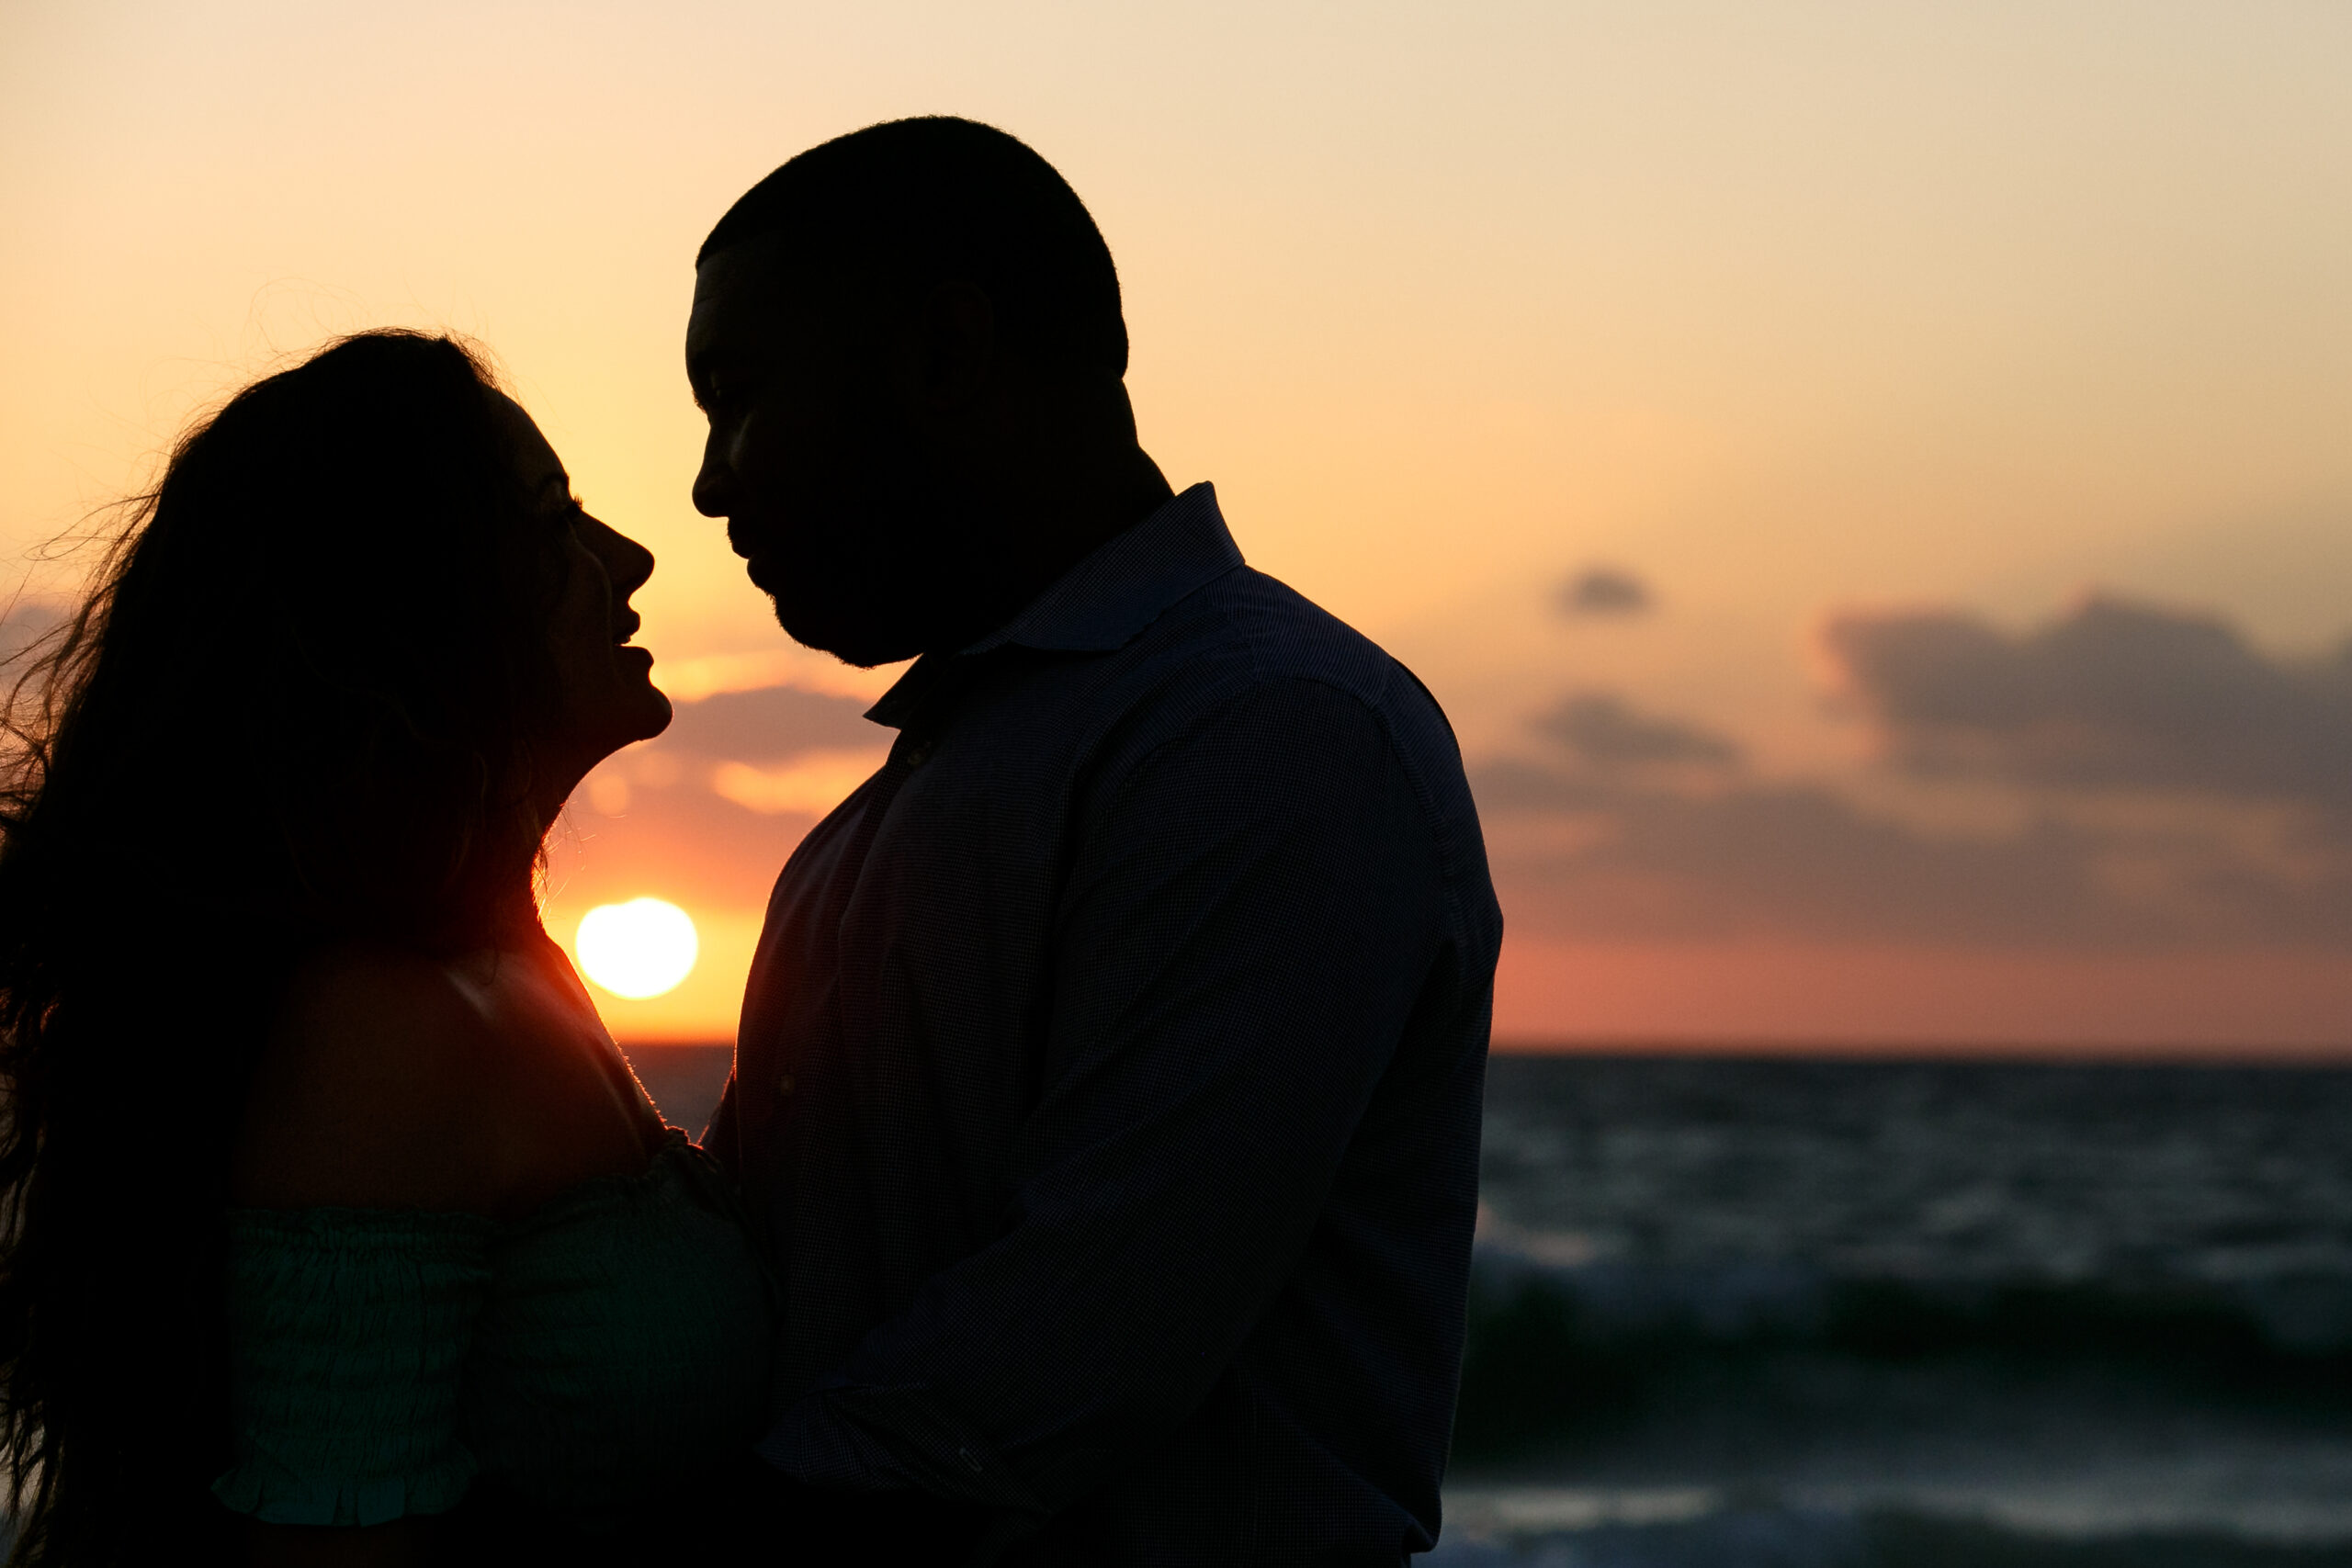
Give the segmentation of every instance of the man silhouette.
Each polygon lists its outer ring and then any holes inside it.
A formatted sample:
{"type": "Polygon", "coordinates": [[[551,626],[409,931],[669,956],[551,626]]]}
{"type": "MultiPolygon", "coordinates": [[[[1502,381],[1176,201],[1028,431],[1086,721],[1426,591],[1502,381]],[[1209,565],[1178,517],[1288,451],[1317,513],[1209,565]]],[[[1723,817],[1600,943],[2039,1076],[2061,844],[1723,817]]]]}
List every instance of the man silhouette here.
{"type": "Polygon", "coordinates": [[[1436,703],[1402,667],[1332,617],[1242,562],[1206,484],[1175,496],[1135,439],[1116,272],[1086,208],[1044,159],[998,130],[944,117],[875,125],[799,154],[739,200],[701,250],[687,369],[711,429],[695,490],[794,637],[863,666],[921,656],[868,716],[899,732],[885,765],[801,843],[775,886],[743,1011],[735,1075],[708,1136],[778,1250],[785,1298],[773,1427],[757,1449],[778,1559],[1056,1563],[1395,1563],[1432,1544],[1460,1354],[1498,912],[1455,745],[1436,703]]]}

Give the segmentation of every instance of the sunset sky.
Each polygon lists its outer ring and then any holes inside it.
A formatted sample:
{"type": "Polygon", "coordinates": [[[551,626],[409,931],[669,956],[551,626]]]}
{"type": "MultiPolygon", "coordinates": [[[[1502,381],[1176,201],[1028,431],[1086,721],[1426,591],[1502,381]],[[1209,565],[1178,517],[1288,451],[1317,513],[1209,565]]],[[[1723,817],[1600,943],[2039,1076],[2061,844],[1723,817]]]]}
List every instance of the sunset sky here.
{"type": "Polygon", "coordinates": [[[623,1038],[728,1038],[764,892],[797,838],[877,759],[886,736],[857,716],[887,681],[790,648],[688,491],[701,440],[679,350],[696,243],[736,194],[795,151],[876,118],[950,111],[1001,124],[1055,161],[1091,206],[1122,269],[1143,439],[1177,485],[1213,479],[1246,555],[1385,643],[1446,703],[1468,758],[1510,924],[1497,1025],[1509,1041],[2352,1051],[2352,9],[2337,0],[2087,3],[1095,4],[240,4],[0,0],[0,546],[36,596],[69,591],[74,566],[32,553],[145,479],[176,431],[231,388],[340,332],[389,323],[450,328],[484,343],[566,459],[586,502],[662,558],[639,604],[680,723],[591,779],[554,851],[549,928],[567,940],[590,906],[652,894],[694,915],[703,962],[666,997],[599,999],[623,1038]]]}

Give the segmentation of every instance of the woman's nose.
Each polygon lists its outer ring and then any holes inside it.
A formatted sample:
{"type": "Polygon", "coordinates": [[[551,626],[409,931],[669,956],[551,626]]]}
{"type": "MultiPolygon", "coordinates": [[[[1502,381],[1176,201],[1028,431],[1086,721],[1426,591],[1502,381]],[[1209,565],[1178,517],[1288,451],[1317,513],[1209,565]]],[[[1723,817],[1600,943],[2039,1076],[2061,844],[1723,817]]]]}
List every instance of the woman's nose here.
{"type": "Polygon", "coordinates": [[[625,596],[648,581],[655,570],[656,558],[649,548],[632,538],[622,536],[621,541],[625,547],[620,570],[615,579],[625,596]]]}

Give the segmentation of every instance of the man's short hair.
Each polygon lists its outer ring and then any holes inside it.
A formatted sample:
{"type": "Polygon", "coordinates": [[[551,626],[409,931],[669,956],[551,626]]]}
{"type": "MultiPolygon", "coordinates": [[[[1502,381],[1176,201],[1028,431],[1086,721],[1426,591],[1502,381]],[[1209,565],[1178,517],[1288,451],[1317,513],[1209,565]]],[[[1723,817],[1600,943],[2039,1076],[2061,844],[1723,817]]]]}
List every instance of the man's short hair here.
{"type": "Polygon", "coordinates": [[[1007,347],[1045,368],[1123,378],[1129,352],[1115,267],[1106,243],[1080,199],[1053,166],[1019,139],[992,127],[954,117],[923,117],[875,124],[800,152],[753,186],[719,220],[696,255],[698,268],[715,252],[775,234],[786,241],[786,266],[888,288],[916,288],[945,280],[970,283],[988,294],[1007,347]]]}

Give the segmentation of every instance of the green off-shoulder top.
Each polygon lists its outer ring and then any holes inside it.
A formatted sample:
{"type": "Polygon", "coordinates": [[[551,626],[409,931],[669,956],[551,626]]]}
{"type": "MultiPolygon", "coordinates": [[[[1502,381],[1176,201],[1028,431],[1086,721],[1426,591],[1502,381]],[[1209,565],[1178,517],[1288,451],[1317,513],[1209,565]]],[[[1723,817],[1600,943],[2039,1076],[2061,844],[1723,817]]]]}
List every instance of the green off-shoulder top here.
{"type": "Polygon", "coordinates": [[[481,1482],[593,1534],[659,1506],[737,1461],[758,1434],[765,1414],[774,1311],[771,1286],[722,1177],[683,1134],[673,1130],[641,1175],[591,1179],[512,1224],[467,1213],[333,1209],[232,1211],[228,1220],[228,1289],[234,1463],[212,1488],[228,1508],[273,1524],[363,1526],[449,1511],[481,1482]]]}

